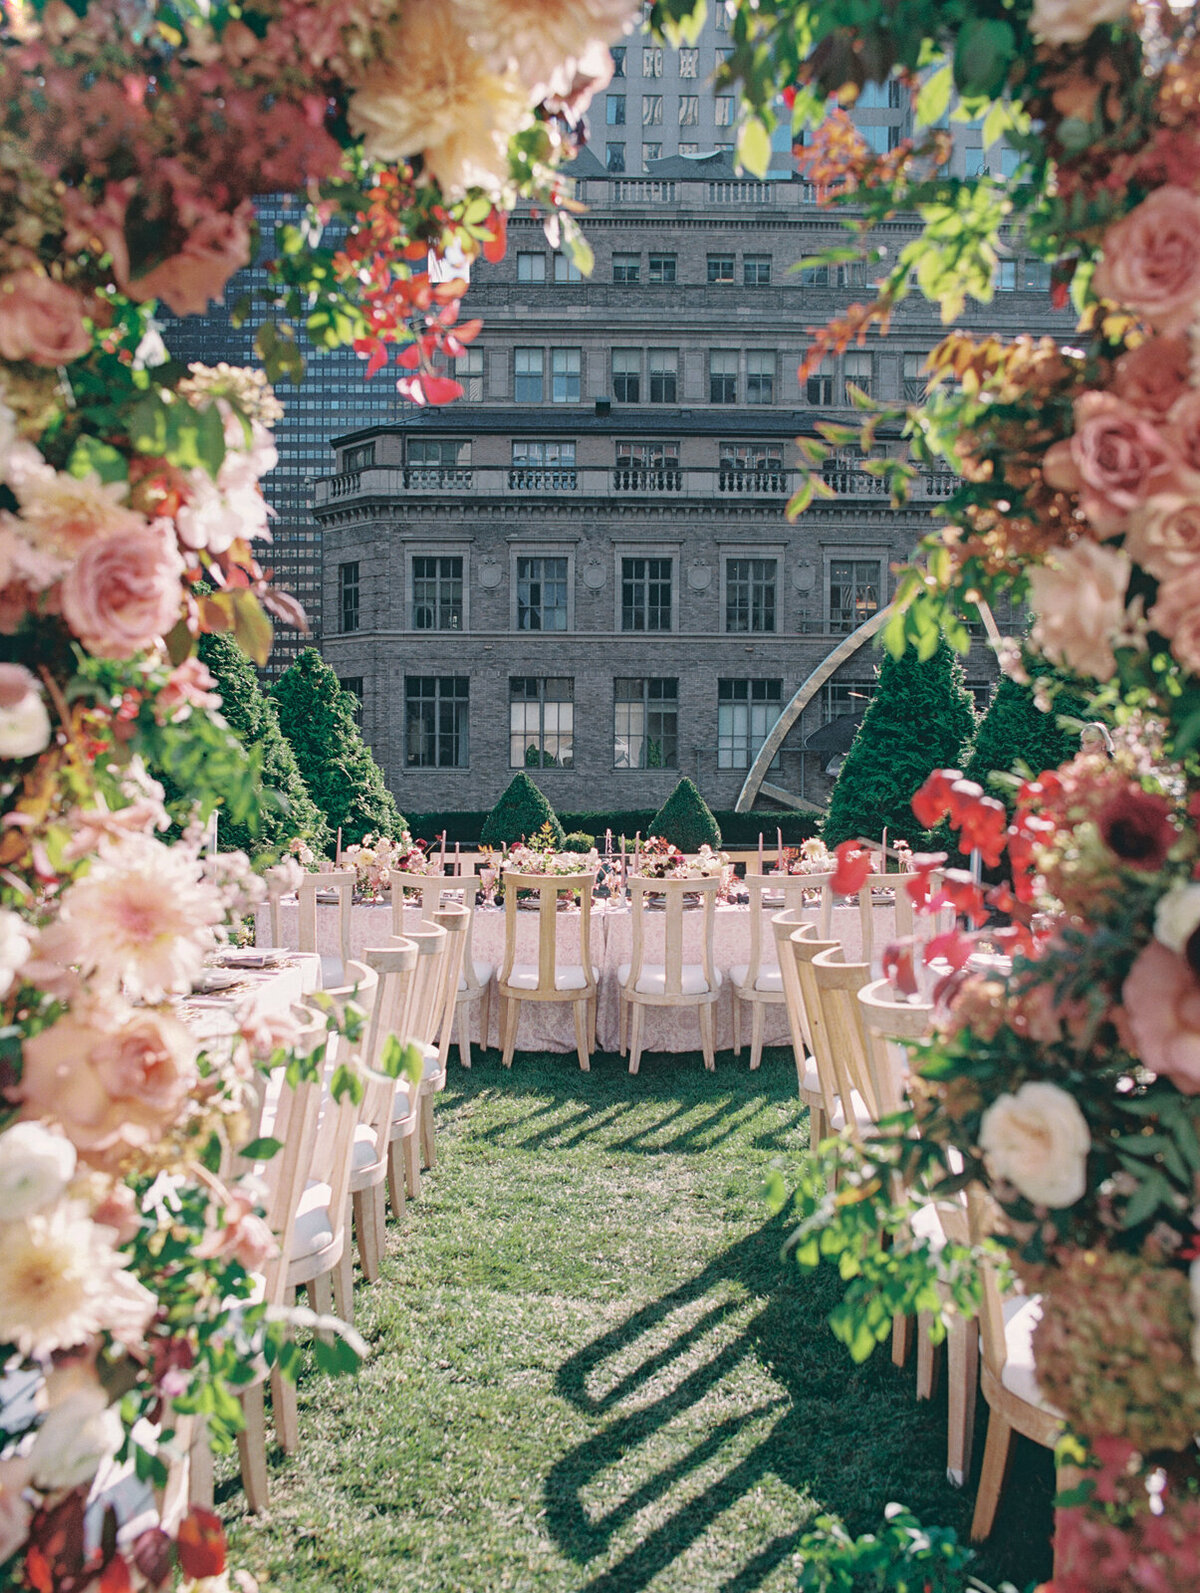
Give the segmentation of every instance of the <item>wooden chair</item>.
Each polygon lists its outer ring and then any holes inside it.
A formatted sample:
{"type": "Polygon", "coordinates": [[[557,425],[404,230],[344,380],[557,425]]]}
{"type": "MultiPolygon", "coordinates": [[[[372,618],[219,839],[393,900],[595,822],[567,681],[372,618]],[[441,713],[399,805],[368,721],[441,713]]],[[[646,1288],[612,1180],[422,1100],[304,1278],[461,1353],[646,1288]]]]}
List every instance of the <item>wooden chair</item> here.
{"type": "Polygon", "coordinates": [[[474,873],[466,872],[460,875],[425,877],[436,881],[419,890],[397,913],[395,895],[393,901],[393,931],[395,935],[404,935],[403,922],[432,921],[437,908],[445,904],[457,903],[466,909],[468,915],[461,971],[458,982],[453,1030],[461,1066],[471,1067],[471,1010],[479,1006],[480,1044],[486,1049],[490,1032],[491,1010],[491,988],[496,970],[495,965],[475,958],[473,948],[475,909],[480,882],[474,873]]]}
{"type": "Polygon", "coordinates": [[[505,905],[505,950],[497,982],[500,1005],[502,1064],[511,1067],[518,1031],[521,1002],[572,1004],[578,1056],[581,1070],[590,1070],[590,1054],[595,1044],[596,1003],[599,971],[591,959],[591,910],[595,871],[566,875],[523,875],[507,869],[503,872],[505,905]],[[537,963],[517,963],[518,893],[528,892],[537,897],[538,945],[537,963]],[[557,910],[558,898],[568,892],[579,894],[579,962],[560,960],[558,941],[560,919],[557,910]]]}
{"type": "Polygon", "coordinates": [[[420,1133],[427,1167],[436,1167],[436,1140],[433,1096],[445,1089],[447,1062],[456,1011],[457,996],[470,920],[470,910],[460,904],[445,903],[435,911],[435,924],[446,936],[442,958],[442,976],[431,1044],[436,1042],[436,1066],[426,1066],[419,1093],[420,1133]]]}
{"type": "Polygon", "coordinates": [[[323,989],[343,984],[345,967],[351,960],[351,921],[353,892],[356,876],[353,869],[314,874],[306,874],[298,890],[298,928],[299,950],[312,953],[319,952],[317,928],[317,892],[335,892],[339,954],[335,957],[321,956],[321,979],[323,989]]]}
{"type": "Polygon", "coordinates": [[[652,879],[634,875],[629,878],[633,933],[631,961],[618,967],[620,1014],[620,1053],[625,1055],[628,1024],[630,1074],[638,1073],[642,1048],[643,1013],[646,1007],[696,1008],[705,1069],[715,1071],[713,1007],[718,999],[723,978],[715,966],[713,948],[715,903],[721,884],[720,877],[652,879]],[[687,895],[699,895],[703,912],[701,962],[686,964],[683,960],[683,906],[687,895]],[[648,962],[646,954],[647,901],[659,897],[664,898],[663,962],[648,962]]]}
{"type": "Polygon", "coordinates": [[[872,1123],[872,1116],[866,1101],[850,1082],[829,1026],[814,968],[815,960],[822,955],[839,962],[842,956],[840,942],[810,938],[801,931],[794,931],[790,940],[821,1096],[823,1136],[841,1133],[849,1118],[856,1138],[872,1123]]]}
{"type": "Polygon", "coordinates": [[[771,918],[797,1074],[798,1095],[810,1112],[810,1146],[816,1146],[825,1136],[825,1104],[815,1060],[791,939],[794,934],[808,940],[815,935],[818,926],[800,910],[784,910],[771,918]]]}
{"type": "Polygon", "coordinates": [[[392,937],[404,937],[406,923],[416,925],[422,921],[432,922],[434,913],[441,904],[448,890],[452,888],[450,881],[442,873],[414,874],[399,873],[391,878],[392,937]]]}
{"type": "MultiPolygon", "coordinates": [[[[994,1268],[985,1261],[981,1263],[983,1294],[980,1322],[981,1388],[989,1410],[988,1431],[970,1536],[973,1542],[983,1541],[991,1534],[1010,1459],[1012,1436],[1016,1432],[1053,1451],[1064,1428],[1062,1414],[1045,1399],[1038,1386],[1031,1334],[1041,1316],[1040,1297],[1016,1294],[1004,1299],[1000,1292],[994,1268]]],[[[999,1226],[999,1212],[981,1186],[971,1185],[966,1193],[971,1238],[978,1243],[999,1226]]],[[[1059,1490],[1071,1481],[1059,1467],[1059,1490]]]]}
{"type": "Polygon", "coordinates": [[[755,1071],[760,1065],[767,1006],[786,1005],[782,967],[777,958],[773,965],[764,953],[774,944],[773,937],[764,935],[765,913],[783,911],[803,913],[806,896],[812,893],[803,875],[746,874],[744,882],[749,896],[750,939],[748,963],[732,965],[729,975],[733,988],[733,1050],[736,1057],[742,1050],[742,1004],[748,1004],[751,1014],[750,1069],[755,1071]],[[765,899],[770,896],[776,899],[768,905],[765,899]]]}
{"type": "Polygon", "coordinates": [[[874,958],[878,936],[878,915],[890,908],[893,914],[893,932],[887,939],[895,939],[911,935],[914,927],[914,909],[903,882],[908,875],[898,872],[870,873],[857,894],[860,929],[860,944],[856,959],[870,966],[874,958]]]}
{"type": "MultiPolygon", "coordinates": [[[[393,1033],[405,1045],[412,1036],[410,1007],[421,948],[412,940],[394,938],[391,947],[366,949],[364,959],[379,977],[379,988],[367,1052],[373,1069],[378,1070],[388,1035],[393,1033]]],[[[384,1155],[386,1187],[394,1217],[403,1219],[407,1197],[420,1198],[419,1122],[419,1088],[406,1080],[388,1081],[392,1084],[384,1155]]],[[[355,1218],[360,1236],[360,1259],[363,1255],[362,1235],[378,1231],[367,1243],[376,1245],[375,1254],[382,1254],[384,1218],[377,1205],[381,1198],[368,1170],[364,1170],[364,1188],[355,1194],[355,1218]]],[[[367,1259],[363,1259],[363,1272],[369,1276],[367,1259]]],[[[435,956],[438,942],[432,941],[435,956]]]]}

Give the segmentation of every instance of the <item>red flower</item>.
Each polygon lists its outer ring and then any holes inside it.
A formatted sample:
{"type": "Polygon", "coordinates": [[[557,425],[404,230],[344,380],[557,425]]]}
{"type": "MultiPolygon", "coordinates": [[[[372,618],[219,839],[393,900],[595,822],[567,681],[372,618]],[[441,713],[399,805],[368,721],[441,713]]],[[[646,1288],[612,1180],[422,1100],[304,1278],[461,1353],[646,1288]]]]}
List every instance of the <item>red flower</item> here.
{"type": "Polygon", "coordinates": [[[871,871],[871,854],[854,840],[845,840],[835,850],[835,867],[829,884],[834,895],[854,895],[862,888],[871,871]]]}
{"type": "Polygon", "coordinates": [[[934,770],[914,796],[912,802],[913,814],[924,828],[933,828],[951,810],[951,788],[957,782],[962,780],[962,773],[958,770],[934,770]]]}
{"type": "Polygon", "coordinates": [[[954,971],[965,967],[973,951],[974,939],[956,928],[930,940],[925,948],[924,959],[927,964],[931,964],[940,959],[946,961],[954,971]]]}
{"type": "Polygon", "coordinates": [[[180,1567],[185,1575],[195,1578],[214,1577],[222,1574],[226,1564],[226,1544],[222,1524],[218,1516],[199,1507],[194,1507],[181,1523],[175,1540],[180,1567]]]}
{"type": "Polygon", "coordinates": [[[910,899],[919,910],[928,905],[932,889],[931,874],[945,864],[948,856],[945,852],[913,854],[909,861],[911,873],[906,879],[904,887],[910,899]]]}
{"type": "Polygon", "coordinates": [[[882,973],[899,993],[906,995],[915,995],[918,991],[914,962],[914,944],[912,936],[890,943],[885,947],[882,957],[882,973]]]}
{"type": "Polygon", "coordinates": [[[1098,817],[1098,827],[1105,844],[1127,867],[1154,872],[1165,864],[1169,850],[1178,837],[1171,820],[1172,807],[1164,797],[1130,786],[1119,792],[1104,806],[1098,817]]]}
{"type": "Polygon", "coordinates": [[[954,869],[944,871],[940,888],[932,903],[933,911],[945,905],[952,905],[956,913],[968,917],[972,923],[977,925],[983,922],[986,916],[982,889],[967,871],[954,869]]]}

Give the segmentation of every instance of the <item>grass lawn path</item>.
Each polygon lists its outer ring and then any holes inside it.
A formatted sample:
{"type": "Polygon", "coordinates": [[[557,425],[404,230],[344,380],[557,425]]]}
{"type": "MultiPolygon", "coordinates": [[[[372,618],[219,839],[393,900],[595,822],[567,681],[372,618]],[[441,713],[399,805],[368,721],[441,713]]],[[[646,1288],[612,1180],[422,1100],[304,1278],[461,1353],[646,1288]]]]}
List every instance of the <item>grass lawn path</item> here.
{"type": "MultiPolygon", "coordinates": [[[[300,1384],[301,1450],[274,1460],[270,1513],[254,1520],[228,1467],[221,1473],[217,1506],[231,1524],[233,1560],[288,1593],[668,1593],[746,1593],[795,1587],[795,1544],[817,1513],[833,1509],[857,1532],[873,1529],[893,1498],[965,1535],[974,1494],[945,1484],[945,1399],[916,1404],[912,1370],[895,1371],[883,1350],[857,1369],[824,1324],[838,1285],[830,1274],[806,1275],[779,1259],[787,1223],[769,1220],[759,1192],[768,1167],[793,1164],[807,1141],[790,1052],[767,1050],[759,1073],[724,1053],[710,1076],[695,1056],[648,1055],[635,1079],[616,1056],[597,1056],[588,1075],[569,1056],[519,1055],[507,1074],[490,1051],[467,1074],[452,1057],[448,1088],[438,1103],[439,1163],[402,1227],[391,1222],[381,1284],[357,1289],[357,1324],[373,1351],[357,1378],[329,1379],[309,1369],[300,1384]]],[[[1025,1584],[1049,1568],[1038,1546],[1050,1529],[1045,1457],[1023,1454],[993,1542],[980,1557],[980,1573],[1025,1584]]]]}

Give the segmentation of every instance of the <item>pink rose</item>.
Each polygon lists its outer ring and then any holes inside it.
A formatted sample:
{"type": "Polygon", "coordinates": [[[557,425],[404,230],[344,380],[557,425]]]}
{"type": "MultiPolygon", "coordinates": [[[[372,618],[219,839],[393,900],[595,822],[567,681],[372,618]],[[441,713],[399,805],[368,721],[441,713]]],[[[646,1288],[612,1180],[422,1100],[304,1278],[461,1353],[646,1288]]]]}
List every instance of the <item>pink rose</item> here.
{"type": "Polygon", "coordinates": [[[1124,543],[1125,549],[1132,559],[1161,581],[1179,575],[1200,564],[1200,498],[1187,498],[1175,492],[1153,496],[1132,515],[1124,543]]]}
{"type": "Polygon", "coordinates": [[[1094,292],[1138,312],[1159,332],[1170,334],[1186,333],[1194,317],[1200,290],[1200,196],[1181,186],[1167,185],[1155,190],[1143,203],[1108,229],[1104,239],[1102,260],[1093,277],[1094,292]]]}
{"type": "Polygon", "coordinates": [[[1056,553],[1050,563],[1032,568],[1029,575],[1029,601],[1037,617],[1030,639],[1048,660],[1084,675],[1107,681],[1116,672],[1113,643],[1125,625],[1125,596],[1132,567],[1125,552],[1084,540],[1056,553]]]}
{"type": "Polygon", "coordinates": [[[1200,390],[1189,389],[1173,405],[1162,432],[1176,448],[1187,467],[1200,473],[1200,390]]]}
{"type": "Polygon", "coordinates": [[[213,209],[201,212],[192,223],[183,249],[160,263],[144,275],[129,282],[128,291],[134,299],[160,298],[176,316],[204,313],[210,301],[220,299],[229,278],[249,261],[253,206],[247,199],[232,213],[213,209]]]}
{"type": "MultiPolygon", "coordinates": [[[[1090,523],[1102,537],[1122,530],[1129,512],[1153,494],[1179,486],[1183,463],[1163,435],[1114,394],[1089,390],[1075,402],[1076,430],[1069,443],[1071,459],[1078,474],[1081,505],[1090,523]]],[[[1046,474],[1052,485],[1060,485],[1060,479],[1046,474]]],[[[1054,451],[1047,453],[1048,465],[1054,451]]]]}
{"type": "Polygon", "coordinates": [[[275,1237],[265,1220],[254,1211],[252,1199],[245,1189],[236,1187],[229,1191],[228,1202],[224,1209],[222,1227],[208,1232],[196,1250],[200,1258],[227,1257],[237,1260],[248,1273],[259,1272],[278,1252],[279,1247],[275,1237]]]}
{"type": "Polygon", "coordinates": [[[1173,656],[1188,670],[1200,672],[1200,566],[1193,565],[1186,573],[1174,575],[1160,583],[1157,600],[1147,616],[1151,626],[1169,639],[1173,656]]]}
{"type": "Polygon", "coordinates": [[[1116,362],[1112,390],[1132,408],[1158,420],[1164,419],[1174,403],[1189,391],[1190,367],[1190,347],[1185,337],[1153,337],[1121,356],[1116,362]]]}
{"type": "Polygon", "coordinates": [[[219,710],[222,699],[216,690],[217,682],[200,657],[192,656],[186,659],[171,672],[166,684],[157,697],[155,705],[157,714],[175,720],[185,719],[192,708],[219,710]]]}
{"type": "Polygon", "coordinates": [[[91,652],[101,657],[126,658],[151,646],[175,624],[180,609],[183,566],[171,529],[155,522],[124,536],[107,538],[86,547],[61,584],[62,614],[73,632],[91,652]]]}
{"type": "Polygon", "coordinates": [[[0,357],[13,361],[26,360],[39,365],[52,367],[68,363],[83,356],[91,347],[91,337],[84,323],[85,301],[74,290],[46,276],[27,270],[17,272],[0,281],[0,357]]]}
{"type": "Polygon", "coordinates": [[[127,1009],[118,1007],[111,1012],[66,1015],[27,1040],[23,1046],[22,1116],[56,1122],[84,1158],[96,1165],[115,1165],[125,1157],[159,1141],[178,1116],[197,1077],[195,1065],[196,1045],[189,1031],[175,1019],[153,1008],[127,1009]]]}
{"type": "Polygon", "coordinates": [[[1170,1078],[1184,1094],[1200,1094],[1200,984],[1186,960],[1152,939],[1135,960],[1122,991],[1126,1029],[1143,1064],[1154,1073],[1170,1078]]]}

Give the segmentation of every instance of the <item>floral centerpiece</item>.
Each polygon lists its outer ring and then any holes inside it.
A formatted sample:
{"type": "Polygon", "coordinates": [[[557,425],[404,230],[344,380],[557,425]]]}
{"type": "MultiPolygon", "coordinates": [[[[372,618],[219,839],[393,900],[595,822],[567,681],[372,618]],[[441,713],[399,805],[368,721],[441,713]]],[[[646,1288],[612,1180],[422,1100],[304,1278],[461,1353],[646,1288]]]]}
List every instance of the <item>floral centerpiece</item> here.
{"type": "MultiPolygon", "coordinates": [[[[594,847],[586,853],[560,851],[553,825],[547,822],[534,836],[507,849],[500,861],[499,868],[501,878],[500,893],[504,890],[503,875],[509,872],[526,875],[568,876],[594,872],[599,866],[599,855],[594,847]]],[[[579,891],[561,893],[557,904],[563,908],[570,902],[579,900],[579,891]]],[[[528,889],[518,890],[518,903],[536,902],[535,894],[528,889]]]]}
{"type": "Polygon", "coordinates": [[[342,866],[354,868],[356,874],[355,893],[362,900],[378,900],[395,887],[404,887],[400,875],[425,875],[434,871],[427,844],[415,840],[406,829],[398,839],[384,835],[373,839],[368,833],[361,842],[344,847],[342,854],[342,866]]]}
{"type": "Polygon", "coordinates": [[[234,1391],[287,1328],[249,1307],[252,1273],[269,1246],[250,1188],[226,1187],[214,1171],[244,1137],[251,1070],[282,1059],[303,1072],[314,1060],[289,1055],[286,1027],[252,1024],[221,1055],[203,1054],[177,1003],[261,890],[241,856],[202,857],[200,833],[215,805],[254,831],[263,802],[259,763],[221,720],[214,679],[196,654],[202,632],[226,631],[261,665],[270,653],[272,619],[302,626],[300,605],[273,587],[258,553],[271,534],[260,481],[276,461],[271,429],[283,410],[273,384],[303,379],[306,351],[353,345],[373,376],[394,360],[399,391],[419,405],[458,395],[449,367],[480,330],[458,318],[467,277],[427,265],[503,254],[506,213],[521,195],[536,199],[552,241],[588,261],[557,161],[577,148],[581,112],[613,69],[606,45],[632,23],[631,0],[523,0],[501,6],[482,0],[252,0],[251,5],[3,1],[0,62],[5,150],[0,193],[0,844],[0,1366],[37,1386],[33,1406],[0,1405],[0,1582],[44,1590],[159,1587],[178,1574],[187,1590],[228,1587],[219,1521],[205,1511],[127,1544],[118,1500],[97,1539],[82,1530],[88,1495],[101,1464],[116,1455],[161,1482],[199,1412],[214,1443],[229,1447],[239,1418],[234,1391]],[[178,365],[162,340],[158,304],[178,316],[201,312],[255,255],[264,271],[232,315],[255,320],[260,370],[178,365]],[[255,203],[291,194],[290,213],[260,251],[255,203]],[[132,1436],[142,1416],[157,1430],[154,1442],[132,1436]]]}
{"type": "Polygon", "coordinates": [[[631,874],[652,879],[673,879],[723,877],[730,865],[727,855],[703,844],[695,855],[687,856],[663,836],[649,836],[639,847],[630,870],[631,874]]]}
{"type": "Polygon", "coordinates": [[[821,839],[813,837],[804,840],[798,848],[783,848],[774,872],[792,875],[798,875],[831,872],[834,859],[821,839]]]}

